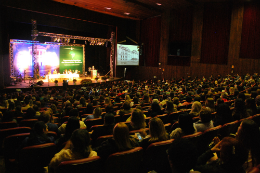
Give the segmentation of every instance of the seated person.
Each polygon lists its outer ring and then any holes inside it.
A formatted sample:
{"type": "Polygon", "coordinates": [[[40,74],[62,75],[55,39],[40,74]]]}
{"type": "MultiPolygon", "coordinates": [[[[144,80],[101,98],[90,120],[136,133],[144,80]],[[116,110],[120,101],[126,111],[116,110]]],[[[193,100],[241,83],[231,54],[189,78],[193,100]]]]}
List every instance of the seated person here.
{"type": "Polygon", "coordinates": [[[229,137],[225,137],[224,139],[217,144],[211,149],[207,151],[198,158],[196,168],[193,169],[201,172],[224,173],[234,172],[239,173],[244,173],[245,171],[242,166],[245,162],[247,159],[247,151],[245,147],[239,142],[235,138],[229,137]],[[214,157],[215,155],[215,161],[211,161],[211,162],[207,164],[207,160],[208,161],[214,157]],[[219,152],[219,158],[213,153],[219,152]]]}
{"type": "Polygon", "coordinates": [[[130,137],[129,132],[129,130],[126,124],[122,122],[116,124],[113,130],[113,138],[111,138],[103,142],[101,145],[94,149],[102,159],[106,160],[108,157],[110,155],[114,153],[122,151],[126,151],[134,148],[139,146],[138,141],[134,138],[130,137]]]}
{"type": "Polygon", "coordinates": [[[194,127],[192,117],[191,115],[186,113],[183,113],[179,115],[179,121],[178,119],[179,127],[180,128],[177,128],[171,132],[170,137],[172,139],[178,139],[186,135],[190,135],[191,134],[196,133],[196,129],[194,127]]]}
{"type": "Polygon", "coordinates": [[[56,68],[53,72],[53,74],[57,74],[56,68]]]}
{"type": "Polygon", "coordinates": [[[192,143],[187,139],[184,139],[182,138],[178,140],[174,140],[172,144],[168,150],[167,149],[168,158],[172,171],[172,173],[195,173],[195,171],[189,171],[192,170],[196,165],[197,157],[196,148],[194,144],[192,143]]]}
{"type": "Polygon", "coordinates": [[[163,123],[161,119],[159,118],[151,118],[149,124],[149,130],[150,134],[148,135],[141,141],[140,146],[145,150],[151,144],[155,142],[164,141],[169,139],[169,135],[166,131],[163,123]]]}
{"type": "Polygon", "coordinates": [[[74,131],[69,141],[67,142],[65,147],[51,159],[51,161],[49,165],[49,168],[53,170],[56,170],[59,164],[64,161],[68,161],[73,160],[86,158],[90,157],[97,156],[97,153],[91,149],[90,142],[90,137],[88,131],[84,129],[79,129],[75,131],[74,131]]]}
{"type": "Polygon", "coordinates": [[[114,114],[110,113],[106,113],[108,114],[105,114],[104,121],[104,125],[102,126],[100,126],[96,128],[95,129],[91,135],[92,140],[95,141],[98,137],[108,135],[112,135],[113,133],[113,129],[115,125],[114,120],[114,114]]]}
{"type": "Polygon", "coordinates": [[[25,147],[34,145],[38,145],[48,143],[54,143],[54,138],[53,136],[49,137],[46,135],[48,131],[48,129],[44,122],[40,121],[36,122],[32,131],[29,137],[26,137],[22,143],[22,147],[25,147]]]}
{"type": "MultiPolygon", "coordinates": [[[[78,118],[79,120],[80,126],[80,128],[86,128],[86,126],[84,122],[79,119],[79,114],[79,113],[77,109],[73,109],[69,111],[69,116],[72,117],[73,117],[73,116],[78,118]]],[[[64,123],[58,128],[61,134],[64,134],[65,132],[66,127],[67,123],[66,122],[64,123]]]]}
{"type": "Polygon", "coordinates": [[[48,127],[48,131],[53,131],[57,133],[58,136],[59,134],[58,128],[57,124],[55,124],[50,122],[50,118],[51,116],[49,111],[44,111],[39,117],[39,121],[43,121],[48,127]]]}
{"type": "Polygon", "coordinates": [[[200,120],[194,123],[194,125],[197,130],[197,132],[204,132],[206,130],[214,127],[213,122],[211,119],[211,115],[210,110],[211,109],[203,108],[199,115],[200,120]]]}
{"type": "Polygon", "coordinates": [[[80,128],[80,126],[79,121],[77,117],[72,116],[72,117],[69,118],[66,126],[65,133],[66,134],[62,134],[59,139],[57,139],[55,143],[56,143],[58,151],[60,151],[61,150],[64,143],[68,141],[71,137],[72,134],[75,130],[80,128]]]}
{"type": "Polygon", "coordinates": [[[135,109],[130,117],[130,121],[131,121],[130,125],[128,126],[130,131],[144,129],[146,126],[145,117],[143,113],[140,109],[135,109]]]}

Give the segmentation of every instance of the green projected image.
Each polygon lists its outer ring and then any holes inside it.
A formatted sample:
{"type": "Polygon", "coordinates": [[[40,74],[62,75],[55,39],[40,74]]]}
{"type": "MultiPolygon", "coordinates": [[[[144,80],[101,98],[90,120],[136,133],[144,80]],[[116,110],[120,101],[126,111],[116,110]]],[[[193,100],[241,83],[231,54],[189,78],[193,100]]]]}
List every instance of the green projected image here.
{"type": "Polygon", "coordinates": [[[59,68],[60,73],[63,73],[66,69],[67,71],[71,70],[73,74],[77,69],[78,72],[79,70],[81,74],[82,73],[83,59],[83,47],[69,46],[60,46],[60,70],[59,68]]]}

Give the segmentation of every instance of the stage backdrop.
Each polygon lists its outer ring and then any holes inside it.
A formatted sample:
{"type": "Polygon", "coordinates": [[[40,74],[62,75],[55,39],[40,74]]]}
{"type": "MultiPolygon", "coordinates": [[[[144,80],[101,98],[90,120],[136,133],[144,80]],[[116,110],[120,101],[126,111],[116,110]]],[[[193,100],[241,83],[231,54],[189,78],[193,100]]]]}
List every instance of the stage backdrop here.
{"type": "MultiPolygon", "coordinates": [[[[83,61],[84,63],[83,47],[79,46],[64,46],[53,43],[43,44],[45,43],[37,43],[36,60],[39,67],[39,76],[43,76],[47,75],[50,70],[52,74],[55,69],[56,69],[58,73],[63,73],[65,69],[69,70],[70,68],[72,71],[78,70],[81,74],[83,71],[83,61]]],[[[33,76],[32,48],[32,44],[30,41],[22,40],[10,40],[10,57],[13,62],[13,67],[14,72],[14,76],[23,75],[25,69],[26,72],[26,76],[33,76]]]]}
{"type": "Polygon", "coordinates": [[[60,73],[63,73],[63,71],[67,70],[65,69],[70,70],[73,72],[74,72],[77,70],[81,72],[82,74],[83,56],[83,47],[73,46],[75,47],[69,46],[61,46],[60,49],[60,70],[59,68],[60,73]]]}

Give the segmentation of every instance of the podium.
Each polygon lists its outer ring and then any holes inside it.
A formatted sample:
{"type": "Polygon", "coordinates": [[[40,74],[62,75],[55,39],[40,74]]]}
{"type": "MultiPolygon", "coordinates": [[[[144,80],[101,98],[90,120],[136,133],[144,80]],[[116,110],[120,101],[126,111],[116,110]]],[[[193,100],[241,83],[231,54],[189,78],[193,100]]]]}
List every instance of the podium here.
{"type": "Polygon", "coordinates": [[[97,70],[91,70],[91,77],[92,79],[96,78],[97,74],[97,70]]]}

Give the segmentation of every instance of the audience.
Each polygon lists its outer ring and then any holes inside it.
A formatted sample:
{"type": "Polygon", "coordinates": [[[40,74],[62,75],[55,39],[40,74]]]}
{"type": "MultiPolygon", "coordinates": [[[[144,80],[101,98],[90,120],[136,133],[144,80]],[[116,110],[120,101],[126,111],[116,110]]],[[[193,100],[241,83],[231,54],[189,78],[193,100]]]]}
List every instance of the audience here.
{"type": "Polygon", "coordinates": [[[213,122],[211,119],[211,113],[209,109],[205,108],[203,108],[200,113],[199,116],[200,120],[194,123],[194,126],[197,130],[197,132],[204,132],[206,130],[214,127],[213,122]]]}
{"type": "Polygon", "coordinates": [[[66,161],[80,159],[96,156],[97,156],[97,153],[91,149],[90,142],[90,136],[87,130],[83,129],[79,129],[74,131],[69,141],[67,142],[65,147],[51,159],[49,166],[50,169],[55,171],[60,163],[64,161],[66,161]]]}

